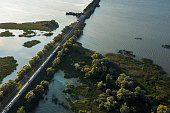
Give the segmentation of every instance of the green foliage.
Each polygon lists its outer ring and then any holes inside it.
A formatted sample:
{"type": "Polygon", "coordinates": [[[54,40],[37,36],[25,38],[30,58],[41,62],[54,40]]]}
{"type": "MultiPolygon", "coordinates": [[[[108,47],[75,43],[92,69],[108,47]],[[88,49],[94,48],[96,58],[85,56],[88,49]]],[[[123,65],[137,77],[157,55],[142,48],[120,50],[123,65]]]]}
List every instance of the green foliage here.
{"type": "Polygon", "coordinates": [[[125,76],[127,75],[123,73],[123,74],[120,75],[117,80],[116,83],[118,87],[123,88],[129,89],[134,88],[135,84],[134,86],[134,82],[132,78],[128,76],[125,76]]]}
{"type": "Polygon", "coordinates": [[[144,101],[146,100],[145,92],[146,91],[142,90],[138,85],[135,89],[134,95],[137,100],[138,98],[141,102],[141,100],[144,101]]]}
{"type": "Polygon", "coordinates": [[[43,97],[43,94],[47,92],[49,86],[49,82],[47,81],[40,81],[42,82],[38,85],[32,90],[26,94],[25,98],[26,98],[28,103],[36,102],[37,101],[43,97]]]}
{"type": "Polygon", "coordinates": [[[55,36],[53,40],[56,42],[58,42],[62,41],[63,37],[62,39],[63,36],[60,34],[59,33],[56,37],[55,36]]]}
{"type": "Polygon", "coordinates": [[[21,106],[17,111],[17,113],[26,113],[26,111],[25,111],[23,106],[21,106]]]}
{"type": "MultiPolygon", "coordinates": [[[[147,96],[145,97],[150,99],[148,100],[152,101],[152,107],[156,105],[163,104],[167,105],[168,104],[169,104],[170,97],[168,96],[170,92],[170,87],[169,89],[170,83],[170,79],[165,73],[161,67],[155,64],[153,64],[153,61],[149,59],[144,58],[140,60],[130,59],[125,56],[118,54],[109,53],[105,55],[108,59],[109,58],[118,65],[129,75],[135,80],[135,85],[136,83],[138,84],[144,89],[147,95],[147,96]]],[[[146,98],[142,96],[142,92],[141,92],[140,98],[138,98],[141,102],[141,99],[143,100],[147,100],[141,98],[146,98]]],[[[122,81],[120,79],[119,82],[117,82],[120,88],[122,84],[122,81]]],[[[138,91],[138,87],[137,89],[137,93],[138,91]]],[[[128,81],[124,82],[127,83],[127,82],[128,81]]],[[[136,88],[136,87],[137,86],[133,87],[136,88]]]]}
{"type": "Polygon", "coordinates": [[[40,57],[38,56],[34,56],[33,58],[29,60],[29,63],[32,68],[35,66],[36,66],[36,64],[40,61],[40,57]]]}
{"type": "Polygon", "coordinates": [[[120,109],[120,113],[130,113],[130,109],[127,105],[127,103],[124,103],[120,109]]]}
{"type": "Polygon", "coordinates": [[[9,92],[16,88],[17,83],[13,80],[9,79],[7,83],[2,84],[0,87],[1,97],[3,98],[0,98],[1,101],[4,97],[6,97],[7,94],[9,94],[9,92]]]}
{"type": "Polygon", "coordinates": [[[32,90],[26,94],[25,98],[26,98],[28,102],[30,102],[34,99],[36,98],[36,97],[33,90],[32,90]]]}
{"type": "Polygon", "coordinates": [[[58,57],[57,58],[56,57],[52,63],[52,66],[56,68],[58,65],[59,67],[59,65],[61,61],[60,59],[62,58],[58,57]]]}
{"type": "Polygon", "coordinates": [[[109,96],[108,98],[107,96],[107,100],[104,104],[104,106],[107,111],[111,111],[115,110],[115,107],[116,109],[118,102],[117,104],[117,100],[116,102],[113,96],[109,96]]]}
{"type": "Polygon", "coordinates": [[[122,88],[117,91],[117,96],[118,100],[129,101],[132,99],[132,92],[127,89],[122,88]]]}
{"type": "Polygon", "coordinates": [[[157,108],[157,113],[170,113],[170,108],[169,108],[166,106],[160,104],[157,108]]]}
{"type": "Polygon", "coordinates": [[[52,76],[54,74],[55,70],[51,67],[49,68],[47,68],[46,72],[47,70],[47,76],[52,76]]]}
{"type": "Polygon", "coordinates": [[[17,74],[18,78],[17,76],[18,80],[20,80],[24,78],[24,75],[25,77],[27,73],[31,70],[31,66],[29,65],[26,65],[22,66],[22,69],[18,71],[17,70],[17,74]]]}
{"type": "Polygon", "coordinates": [[[37,56],[38,56],[42,59],[45,55],[43,51],[39,51],[37,54],[37,56]]]}
{"type": "Polygon", "coordinates": [[[104,90],[106,88],[106,84],[103,83],[103,81],[99,81],[101,82],[98,82],[97,87],[100,89],[104,90]]]}
{"type": "Polygon", "coordinates": [[[16,60],[13,58],[15,57],[9,56],[5,57],[2,57],[4,58],[0,57],[0,81],[5,77],[10,74],[16,69],[17,65],[18,65],[16,60]]]}
{"type": "Polygon", "coordinates": [[[43,81],[45,80],[41,81],[40,85],[41,85],[46,89],[48,89],[49,83],[48,81],[43,81]]]}
{"type": "Polygon", "coordinates": [[[106,92],[107,95],[112,95],[112,91],[109,89],[107,89],[106,92]]]}
{"type": "Polygon", "coordinates": [[[28,41],[23,44],[24,47],[31,48],[31,47],[36,45],[42,42],[38,41],[39,40],[31,40],[33,41],[28,41]]]}

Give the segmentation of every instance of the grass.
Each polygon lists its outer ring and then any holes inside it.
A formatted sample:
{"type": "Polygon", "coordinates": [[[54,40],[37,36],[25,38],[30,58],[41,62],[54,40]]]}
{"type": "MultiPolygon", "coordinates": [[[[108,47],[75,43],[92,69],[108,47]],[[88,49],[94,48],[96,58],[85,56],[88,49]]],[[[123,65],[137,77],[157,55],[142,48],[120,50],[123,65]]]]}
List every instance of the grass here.
{"type": "Polygon", "coordinates": [[[16,36],[12,34],[14,33],[7,31],[3,32],[1,32],[0,35],[0,37],[11,37],[16,36]]]}
{"type": "Polygon", "coordinates": [[[34,30],[47,31],[51,31],[57,29],[59,27],[58,23],[53,20],[49,21],[41,21],[35,22],[21,23],[0,23],[0,28],[3,29],[12,29],[27,30],[34,30]]]}
{"type": "Polygon", "coordinates": [[[0,56],[0,81],[2,81],[2,79],[6,77],[6,76],[10,74],[16,69],[17,65],[18,65],[16,59],[15,61],[14,57],[10,56],[6,57],[1,58],[0,56]]]}
{"type": "Polygon", "coordinates": [[[38,41],[39,40],[31,40],[33,41],[28,41],[23,44],[24,47],[31,48],[31,47],[36,45],[42,42],[38,41]]]}

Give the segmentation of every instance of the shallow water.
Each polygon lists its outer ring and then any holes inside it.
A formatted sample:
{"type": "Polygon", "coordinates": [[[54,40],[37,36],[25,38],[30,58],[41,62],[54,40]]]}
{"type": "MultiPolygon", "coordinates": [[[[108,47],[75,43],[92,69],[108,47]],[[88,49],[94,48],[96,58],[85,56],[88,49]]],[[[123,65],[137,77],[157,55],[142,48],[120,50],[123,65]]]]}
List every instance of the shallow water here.
{"type": "Polygon", "coordinates": [[[64,108],[62,108],[64,107],[58,104],[55,104],[52,100],[54,96],[57,97],[58,101],[58,103],[64,102],[67,106],[68,104],[68,103],[66,99],[64,98],[67,97],[62,91],[65,89],[67,84],[76,84],[74,85],[78,84],[77,79],[65,79],[64,76],[64,72],[62,71],[60,71],[55,74],[53,79],[49,86],[49,90],[47,95],[44,98],[44,100],[41,100],[38,105],[37,108],[31,113],[70,113],[71,111],[64,108]],[[48,98],[48,100],[45,99],[48,98]]]}
{"type": "Polygon", "coordinates": [[[154,60],[154,63],[161,65],[164,69],[164,70],[170,74],[170,49],[165,49],[161,47],[164,44],[170,44],[170,12],[170,1],[166,0],[162,1],[163,0],[101,0],[100,7],[96,9],[95,13],[92,15],[90,19],[86,21],[87,24],[85,28],[83,36],[79,40],[83,45],[85,47],[97,51],[101,53],[114,52],[118,52],[118,50],[124,49],[128,50],[133,51],[135,55],[139,58],[146,57],[154,60]],[[144,38],[142,40],[138,40],[134,39],[136,37],[144,38]]]}

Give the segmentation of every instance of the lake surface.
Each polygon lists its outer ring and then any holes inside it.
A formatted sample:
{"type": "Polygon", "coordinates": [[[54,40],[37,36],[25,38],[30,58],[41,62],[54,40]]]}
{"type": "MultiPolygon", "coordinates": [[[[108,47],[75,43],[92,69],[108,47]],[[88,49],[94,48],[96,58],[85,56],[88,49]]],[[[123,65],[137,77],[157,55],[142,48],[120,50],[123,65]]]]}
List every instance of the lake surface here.
{"type": "Polygon", "coordinates": [[[164,44],[170,44],[170,0],[113,0],[101,0],[100,7],[96,9],[95,13],[92,15],[90,19],[86,21],[87,24],[85,28],[83,36],[79,40],[83,45],[85,47],[97,51],[101,53],[114,52],[118,52],[118,50],[124,49],[132,51],[136,54],[138,59],[144,57],[148,58],[153,59],[154,63],[161,65],[164,69],[164,70],[170,74],[170,49],[165,49],[161,47],[164,44]],[[144,38],[142,40],[138,40],[134,39],[136,37],[144,38]]]}

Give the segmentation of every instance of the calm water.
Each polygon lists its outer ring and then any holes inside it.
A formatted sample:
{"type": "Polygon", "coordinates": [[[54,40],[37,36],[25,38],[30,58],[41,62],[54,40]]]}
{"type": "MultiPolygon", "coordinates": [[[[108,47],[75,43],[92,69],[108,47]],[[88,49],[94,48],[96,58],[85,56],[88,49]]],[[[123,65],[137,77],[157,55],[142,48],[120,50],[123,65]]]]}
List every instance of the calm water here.
{"type": "Polygon", "coordinates": [[[170,74],[170,49],[165,49],[160,46],[163,44],[170,44],[170,0],[101,0],[101,7],[96,9],[95,13],[91,17],[90,19],[86,21],[87,24],[84,31],[84,34],[80,40],[84,47],[89,48],[102,53],[111,52],[116,52],[121,49],[132,50],[138,59],[144,57],[153,59],[155,64],[156,63],[160,65],[170,74]],[[134,37],[140,37],[144,40],[135,40],[134,37]]]}

